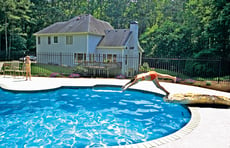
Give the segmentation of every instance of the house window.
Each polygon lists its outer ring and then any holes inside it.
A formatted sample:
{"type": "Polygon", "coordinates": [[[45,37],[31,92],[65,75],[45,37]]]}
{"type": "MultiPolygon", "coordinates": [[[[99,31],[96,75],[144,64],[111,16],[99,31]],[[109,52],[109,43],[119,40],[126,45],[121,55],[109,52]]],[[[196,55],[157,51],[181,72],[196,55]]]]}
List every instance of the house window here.
{"type": "Polygon", "coordinates": [[[107,62],[112,62],[112,54],[108,54],[107,57],[107,62]]]}
{"type": "Polygon", "coordinates": [[[73,44],[73,36],[66,36],[66,44],[73,44]]]}
{"type": "Polygon", "coordinates": [[[99,57],[102,55],[98,54],[98,61],[101,62],[101,58],[99,57]]]}
{"type": "Polygon", "coordinates": [[[106,54],[103,54],[103,62],[107,62],[106,59],[106,54]]]}
{"type": "Polygon", "coordinates": [[[94,62],[94,54],[89,54],[90,62],[94,62]]]}
{"type": "Polygon", "coordinates": [[[125,65],[129,64],[128,63],[128,58],[126,54],[125,56],[125,65]]]}
{"type": "Polygon", "coordinates": [[[38,44],[42,43],[41,42],[40,37],[38,37],[38,44]]]}
{"type": "Polygon", "coordinates": [[[77,56],[77,61],[80,62],[84,61],[84,57],[82,53],[78,53],[77,56]]]}
{"type": "Polygon", "coordinates": [[[84,62],[86,59],[86,53],[83,54],[84,58],[83,56],[84,62]]]}
{"type": "Polygon", "coordinates": [[[54,43],[58,43],[58,37],[56,36],[54,36],[54,43]]]}
{"type": "Polygon", "coordinates": [[[130,47],[129,49],[134,49],[134,47],[130,47]]]}
{"type": "Polygon", "coordinates": [[[117,58],[116,59],[117,56],[118,55],[113,55],[113,62],[117,62],[117,59],[116,61],[117,58]]]}
{"type": "Polygon", "coordinates": [[[84,53],[75,53],[74,55],[74,59],[75,63],[80,63],[85,61],[86,59],[86,54],[84,53]]]}
{"type": "Polygon", "coordinates": [[[52,37],[48,36],[48,44],[51,44],[51,38],[52,37]]]}

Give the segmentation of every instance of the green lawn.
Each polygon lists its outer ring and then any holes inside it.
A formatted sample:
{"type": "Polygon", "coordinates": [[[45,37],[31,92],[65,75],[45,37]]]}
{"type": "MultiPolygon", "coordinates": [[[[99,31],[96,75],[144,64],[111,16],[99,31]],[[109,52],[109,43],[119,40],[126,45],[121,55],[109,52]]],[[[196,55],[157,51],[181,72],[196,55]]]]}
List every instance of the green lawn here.
{"type": "Polygon", "coordinates": [[[41,64],[33,63],[31,67],[32,76],[33,75],[46,76],[50,76],[50,74],[54,73],[58,73],[66,75],[73,73],[73,68],[71,67],[67,67],[55,65],[41,64]]]}

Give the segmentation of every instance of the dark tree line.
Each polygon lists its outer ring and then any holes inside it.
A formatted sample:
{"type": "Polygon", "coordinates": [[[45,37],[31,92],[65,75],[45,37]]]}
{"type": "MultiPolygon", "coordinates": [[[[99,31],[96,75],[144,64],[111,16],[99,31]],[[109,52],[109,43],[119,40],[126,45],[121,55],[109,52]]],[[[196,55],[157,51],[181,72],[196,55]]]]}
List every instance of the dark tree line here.
{"type": "MultiPolygon", "coordinates": [[[[144,0],[0,0],[0,58],[9,59],[18,54],[31,53],[35,53],[35,40],[34,33],[56,22],[68,20],[73,17],[82,14],[90,14],[99,19],[107,21],[115,28],[128,28],[130,21],[136,20],[139,24],[139,40],[141,45],[145,52],[145,56],[188,58],[199,58],[220,59],[229,63],[230,59],[230,2],[227,0],[144,0]]],[[[229,67],[225,66],[226,71],[229,67]]]]}

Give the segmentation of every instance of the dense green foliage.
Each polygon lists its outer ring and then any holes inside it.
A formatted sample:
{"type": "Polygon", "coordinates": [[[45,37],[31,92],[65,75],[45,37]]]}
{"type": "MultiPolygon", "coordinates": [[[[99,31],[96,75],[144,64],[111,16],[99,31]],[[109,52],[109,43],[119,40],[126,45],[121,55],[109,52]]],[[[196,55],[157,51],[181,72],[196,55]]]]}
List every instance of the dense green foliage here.
{"type": "Polygon", "coordinates": [[[0,0],[0,58],[11,59],[16,54],[22,54],[28,52],[35,53],[35,40],[34,33],[56,22],[68,20],[73,17],[82,14],[90,14],[99,19],[107,21],[115,28],[129,28],[129,22],[135,20],[139,22],[139,37],[140,43],[145,52],[145,56],[170,57],[203,58],[217,59],[218,58],[229,62],[230,56],[230,4],[228,0],[155,0],[70,0],[0,0]]]}

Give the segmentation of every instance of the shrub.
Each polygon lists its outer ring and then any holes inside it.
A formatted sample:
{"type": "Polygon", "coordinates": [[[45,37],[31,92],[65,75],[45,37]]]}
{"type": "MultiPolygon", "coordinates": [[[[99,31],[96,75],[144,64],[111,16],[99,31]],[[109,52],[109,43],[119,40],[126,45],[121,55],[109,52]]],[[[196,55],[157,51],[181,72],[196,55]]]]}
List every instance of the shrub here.
{"type": "Polygon", "coordinates": [[[76,66],[74,70],[73,69],[73,73],[81,73],[79,74],[87,73],[87,69],[81,66],[76,66]]]}
{"type": "Polygon", "coordinates": [[[121,74],[115,77],[118,79],[125,79],[125,76],[121,74]]]}
{"type": "Polygon", "coordinates": [[[197,78],[196,79],[196,80],[201,81],[205,81],[205,79],[200,77],[199,77],[197,78]]]}
{"type": "Polygon", "coordinates": [[[53,73],[52,74],[51,72],[50,77],[59,77],[63,76],[59,73],[55,72],[53,73]]]}
{"type": "Polygon", "coordinates": [[[154,69],[150,68],[148,63],[146,62],[145,61],[141,67],[140,65],[140,70],[139,68],[140,72],[145,72],[153,70],[154,69]]]}
{"type": "Polygon", "coordinates": [[[211,86],[211,81],[206,81],[206,86],[211,86]]]}
{"type": "Polygon", "coordinates": [[[70,74],[69,77],[70,78],[79,78],[80,76],[80,74],[78,74],[72,73],[74,74],[70,74]]]}
{"type": "Polygon", "coordinates": [[[194,84],[195,82],[195,80],[191,79],[185,79],[184,83],[185,82],[187,84],[194,84]]]}
{"type": "Polygon", "coordinates": [[[182,80],[182,78],[176,77],[176,83],[180,83],[182,80]]]}
{"type": "Polygon", "coordinates": [[[61,76],[64,77],[69,77],[69,73],[61,73],[61,76]]]}
{"type": "Polygon", "coordinates": [[[200,87],[201,87],[201,83],[197,82],[199,83],[195,83],[194,85],[200,87]]]}

